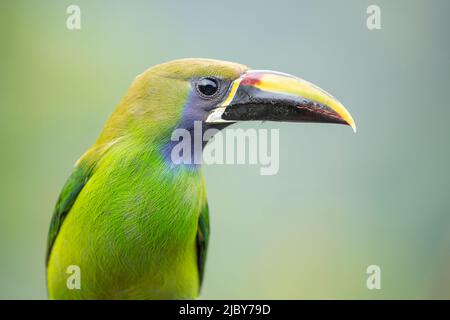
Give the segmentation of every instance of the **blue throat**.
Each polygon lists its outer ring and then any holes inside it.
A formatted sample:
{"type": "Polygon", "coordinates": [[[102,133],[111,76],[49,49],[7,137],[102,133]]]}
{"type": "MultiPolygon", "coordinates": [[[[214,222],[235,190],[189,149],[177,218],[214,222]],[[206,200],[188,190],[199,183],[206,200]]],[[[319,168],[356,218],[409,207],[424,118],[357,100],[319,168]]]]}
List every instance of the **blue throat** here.
{"type": "Polygon", "coordinates": [[[191,92],[188,97],[187,101],[184,106],[181,118],[176,127],[171,131],[171,135],[163,145],[161,149],[162,156],[166,164],[171,168],[176,168],[183,167],[194,170],[199,169],[201,162],[203,149],[208,141],[203,141],[203,133],[211,126],[209,126],[203,122],[207,112],[202,108],[199,107],[201,102],[199,97],[195,94],[191,92]],[[175,155],[175,159],[172,158],[172,153],[176,147],[175,151],[179,150],[175,155]],[[179,160],[180,158],[184,159],[182,163],[175,163],[174,160],[179,160]],[[180,149],[180,144],[182,144],[186,147],[181,150],[180,149]],[[177,138],[174,141],[171,137],[177,138]],[[180,133],[180,135],[176,134],[173,133],[180,133]],[[183,140],[188,139],[188,141],[183,140]]]}
{"type": "Polygon", "coordinates": [[[166,164],[171,168],[184,167],[196,170],[201,166],[203,150],[208,141],[203,141],[203,136],[207,129],[213,129],[222,130],[231,123],[215,124],[206,124],[204,120],[209,112],[206,108],[201,107],[202,102],[197,94],[191,92],[183,108],[181,119],[171,133],[172,136],[168,138],[161,148],[161,153],[166,164]],[[173,161],[179,160],[181,157],[184,161],[181,163],[173,161]],[[180,143],[186,147],[180,150],[180,143]],[[183,140],[188,138],[188,142],[183,140]],[[173,160],[173,150],[175,156],[173,160]],[[173,141],[172,137],[176,138],[173,141]]]}

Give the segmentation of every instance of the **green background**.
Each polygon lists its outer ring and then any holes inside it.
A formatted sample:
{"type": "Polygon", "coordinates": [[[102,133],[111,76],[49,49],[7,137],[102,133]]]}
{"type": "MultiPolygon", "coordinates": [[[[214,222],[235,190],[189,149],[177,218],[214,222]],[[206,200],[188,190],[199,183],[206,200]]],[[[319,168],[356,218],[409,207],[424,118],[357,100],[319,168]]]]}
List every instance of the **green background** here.
{"type": "Polygon", "coordinates": [[[250,123],[239,127],[280,128],[280,171],[276,176],[260,176],[258,166],[232,165],[213,165],[204,167],[211,213],[212,234],[202,298],[450,298],[450,183],[449,104],[450,82],[449,1],[223,1],[168,1],[159,3],[146,1],[2,1],[0,5],[0,142],[0,298],[46,298],[44,258],[48,225],[57,196],[78,157],[93,143],[107,118],[136,75],[155,64],[182,57],[204,57],[235,61],[259,69],[270,69],[291,73],[316,83],[340,99],[352,113],[358,126],[358,134],[343,126],[308,124],[250,123]],[[81,6],[82,30],[72,32],[66,28],[66,9],[71,3],[81,6]],[[366,9],[371,3],[381,6],[382,30],[370,31],[366,28],[366,9]],[[381,290],[368,290],[366,268],[374,263],[382,269],[381,290]]]}

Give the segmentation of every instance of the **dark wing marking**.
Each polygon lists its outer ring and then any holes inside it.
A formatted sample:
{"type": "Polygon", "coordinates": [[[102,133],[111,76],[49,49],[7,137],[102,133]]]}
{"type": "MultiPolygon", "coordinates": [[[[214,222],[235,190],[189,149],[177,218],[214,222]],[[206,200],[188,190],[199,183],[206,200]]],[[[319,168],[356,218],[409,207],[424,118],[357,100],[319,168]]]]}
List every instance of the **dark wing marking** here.
{"type": "Polygon", "coordinates": [[[197,241],[197,256],[199,276],[200,283],[199,288],[201,288],[202,283],[204,274],[204,270],[206,259],[207,250],[209,238],[209,230],[210,232],[209,223],[209,211],[208,204],[206,203],[201,211],[198,222],[197,241]]]}
{"type": "Polygon", "coordinates": [[[65,184],[59,196],[51,221],[48,236],[46,259],[46,265],[48,262],[52,248],[63,222],[73,205],[78,195],[90,177],[93,167],[82,163],[76,166],[75,169],[65,184]]]}

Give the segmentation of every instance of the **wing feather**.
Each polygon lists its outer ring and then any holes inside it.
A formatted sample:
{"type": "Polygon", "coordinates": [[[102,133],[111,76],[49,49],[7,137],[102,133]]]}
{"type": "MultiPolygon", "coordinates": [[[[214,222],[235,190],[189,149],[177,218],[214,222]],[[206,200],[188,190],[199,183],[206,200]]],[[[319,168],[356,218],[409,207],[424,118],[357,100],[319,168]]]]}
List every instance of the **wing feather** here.
{"type": "Polygon", "coordinates": [[[197,240],[197,251],[198,269],[199,273],[200,289],[202,284],[207,253],[209,238],[210,227],[209,224],[209,208],[206,202],[200,214],[198,223],[197,240]]]}

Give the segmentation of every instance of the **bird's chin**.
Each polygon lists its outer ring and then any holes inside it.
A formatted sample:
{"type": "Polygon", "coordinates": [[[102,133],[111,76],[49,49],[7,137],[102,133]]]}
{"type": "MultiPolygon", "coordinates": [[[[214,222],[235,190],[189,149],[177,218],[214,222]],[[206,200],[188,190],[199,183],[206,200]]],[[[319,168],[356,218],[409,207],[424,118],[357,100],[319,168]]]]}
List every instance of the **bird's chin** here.
{"type": "Polygon", "coordinates": [[[204,128],[207,129],[214,129],[219,130],[219,131],[224,129],[235,123],[237,121],[228,121],[224,122],[210,123],[204,122],[204,128]]]}

